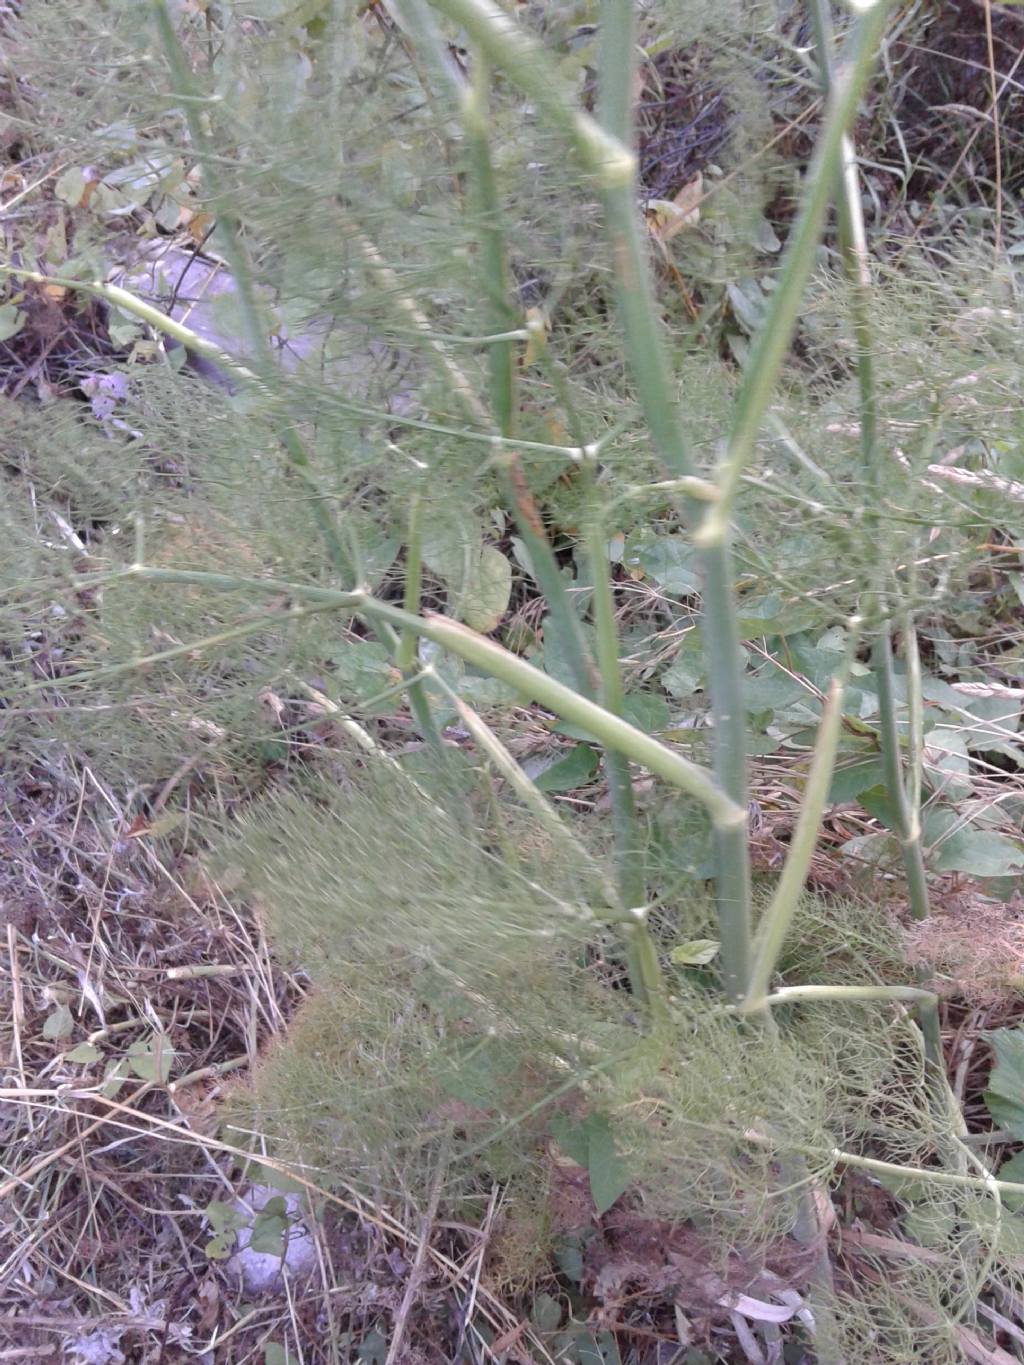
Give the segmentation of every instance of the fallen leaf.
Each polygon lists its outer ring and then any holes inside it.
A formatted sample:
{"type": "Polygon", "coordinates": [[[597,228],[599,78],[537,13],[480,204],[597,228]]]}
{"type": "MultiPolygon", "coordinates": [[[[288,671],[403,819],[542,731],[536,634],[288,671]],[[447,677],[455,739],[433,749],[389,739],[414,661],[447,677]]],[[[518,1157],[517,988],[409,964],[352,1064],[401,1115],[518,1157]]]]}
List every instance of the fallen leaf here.
{"type": "Polygon", "coordinates": [[[684,229],[696,226],[700,220],[700,205],[704,195],[703,176],[699,171],[694,178],[680,189],[671,200],[652,200],[648,202],[647,221],[653,236],[664,245],[684,229]]]}

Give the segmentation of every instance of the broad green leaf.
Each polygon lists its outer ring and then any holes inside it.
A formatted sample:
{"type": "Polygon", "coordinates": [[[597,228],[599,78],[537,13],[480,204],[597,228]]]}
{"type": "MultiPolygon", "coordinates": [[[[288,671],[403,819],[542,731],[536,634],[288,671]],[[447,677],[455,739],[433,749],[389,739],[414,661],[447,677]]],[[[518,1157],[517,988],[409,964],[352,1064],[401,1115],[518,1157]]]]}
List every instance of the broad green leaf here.
{"type": "Polygon", "coordinates": [[[711,963],[718,954],[721,945],[717,940],[703,939],[686,941],[676,946],[671,950],[670,959],[675,965],[690,966],[705,966],[711,963]]]}
{"type": "Polygon", "coordinates": [[[535,1297],[530,1313],[530,1317],[534,1327],[541,1333],[550,1333],[556,1331],[562,1323],[563,1312],[561,1303],[551,1295],[544,1293],[540,1293],[535,1297]]]}
{"type": "Polygon", "coordinates": [[[166,1084],[170,1075],[175,1054],[169,1038],[165,1035],[153,1035],[147,1039],[137,1039],[126,1050],[126,1059],[132,1072],[141,1079],[158,1084],[166,1084]]]}
{"type": "Polygon", "coordinates": [[[73,208],[77,207],[82,204],[88,182],[81,167],[70,167],[59,176],[54,184],[54,194],[62,202],[73,208]]]}
{"type": "Polygon", "coordinates": [[[496,628],[507,609],[512,587],[512,569],[508,559],[496,548],[485,545],[482,549],[472,580],[467,586],[461,602],[461,613],[466,624],[476,630],[486,633],[496,628]]]}
{"type": "MultiPolygon", "coordinates": [[[[579,1330],[563,1331],[556,1340],[557,1359],[567,1365],[621,1365],[621,1356],[613,1333],[609,1331],[594,1332],[581,1326],[579,1330]]],[[[682,1365],[690,1365],[685,1359],[682,1365]]]]}
{"type": "Polygon", "coordinates": [[[661,535],[645,530],[632,535],[627,539],[623,552],[623,562],[626,568],[652,580],[665,594],[692,596],[699,592],[699,580],[695,566],[695,552],[687,540],[679,535],[661,535]]]}
{"type": "Polygon", "coordinates": [[[749,277],[727,282],[726,291],[735,316],[746,331],[752,335],[760,330],[765,315],[766,303],[763,289],[757,280],[749,277]]]}
{"type": "MultiPolygon", "coordinates": [[[[543,642],[542,660],[544,671],[557,680],[571,687],[575,687],[576,680],[569,662],[569,654],[558,619],[549,614],[544,617],[542,622],[543,642]]],[[[589,635],[589,631],[584,630],[584,636],[589,635]]]]}
{"type": "Polygon", "coordinates": [[[444,1094],[480,1110],[499,1109],[508,1092],[510,1082],[519,1063],[514,1053],[500,1040],[492,1038],[471,1038],[447,1055],[441,1055],[437,1064],[437,1083],[444,1094]]]}
{"type": "Polygon", "coordinates": [[[453,518],[446,520],[435,519],[423,534],[422,555],[425,565],[444,582],[455,598],[460,600],[471,584],[480,555],[481,535],[479,527],[470,519],[453,518]]]}
{"type": "Polygon", "coordinates": [[[964,801],[971,793],[971,760],[968,755],[967,739],[961,729],[951,725],[936,725],[927,733],[925,758],[928,783],[950,801],[964,801]]]}
{"type": "Polygon", "coordinates": [[[365,580],[370,588],[376,588],[387,571],[392,565],[401,546],[401,539],[397,536],[382,535],[379,539],[364,539],[361,546],[363,561],[363,569],[365,580]]]}
{"type": "Polygon", "coordinates": [[[910,1209],[903,1219],[906,1234],[915,1243],[926,1247],[941,1248],[947,1246],[957,1229],[958,1219],[956,1209],[951,1200],[937,1199],[933,1196],[932,1200],[910,1209]]]}
{"type": "Polygon", "coordinates": [[[27,314],[11,303],[0,305],[0,341],[7,341],[16,336],[22,329],[27,319],[27,314]]]}
{"type": "Polygon", "coordinates": [[[100,1092],[106,1098],[111,1099],[115,1098],[125,1084],[130,1074],[129,1066],[124,1059],[116,1059],[108,1062],[100,1092]]]}
{"type": "Polygon", "coordinates": [[[570,1160],[583,1167],[587,1167],[589,1154],[589,1142],[585,1123],[575,1121],[564,1114],[555,1114],[550,1121],[549,1131],[560,1149],[570,1160]]]}
{"type": "Polygon", "coordinates": [[[989,1078],[989,1085],[984,1094],[984,1100],[997,1127],[1009,1129],[1018,1140],[1024,1141],[1024,1025],[992,1031],[985,1035],[993,1050],[996,1061],[989,1078]]]}
{"type": "Polygon", "coordinates": [[[820,620],[820,611],[812,605],[800,602],[788,602],[774,594],[769,594],[759,599],[741,600],[738,606],[738,628],[742,640],[795,635],[806,630],[820,620]]]}
{"type": "Polygon", "coordinates": [[[366,1333],[356,1350],[356,1359],[367,1365],[385,1365],[388,1352],[388,1340],[375,1328],[366,1333]]]}
{"type": "Polygon", "coordinates": [[[554,1258],[562,1274],[573,1284],[581,1286],[583,1282],[585,1266],[584,1261],[585,1229],[584,1232],[571,1232],[564,1235],[556,1244],[554,1250],[554,1258]]]}
{"type": "Polygon", "coordinates": [[[996,877],[1005,876],[1024,866],[1024,848],[1016,841],[996,832],[967,825],[957,828],[960,820],[954,811],[933,807],[926,811],[923,822],[924,841],[929,846],[928,861],[937,872],[957,871],[977,877],[996,877]]]}
{"type": "Polygon", "coordinates": [[[333,671],[330,680],[334,699],[356,703],[371,713],[389,712],[394,709],[396,699],[392,697],[378,703],[375,698],[394,684],[398,678],[388,649],[374,641],[340,640],[332,649],[333,671]]]}
{"type": "Polygon", "coordinates": [[[235,1205],[222,1201],[212,1201],[203,1208],[203,1213],[211,1229],[215,1233],[235,1232],[248,1224],[250,1218],[235,1205]]]}
{"type": "Polygon", "coordinates": [[[815,705],[815,699],[799,680],[778,669],[769,667],[744,680],[744,699],[749,712],[773,711],[802,702],[809,706],[815,705]]]}
{"type": "Polygon", "coordinates": [[[104,1053],[94,1045],[88,1042],[82,1042],[65,1054],[65,1059],[70,1062],[78,1064],[88,1064],[102,1060],[104,1053]]]}
{"type": "Polygon", "coordinates": [[[586,1122],[589,1148],[587,1166],[591,1193],[598,1216],[606,1212],[629,1186],[630,1176],[625,1163],[616,1150],[613,1134],[606,1118],[596,1114],[590,1116],[586,1122]]]}
{"type": "MultiPolygon", "coordinates": [[[[998,1179],[1009,1182],[1024,1184],[1024,1152],[1019,1152],[1012,1156],[999,1167],[997,1174],[998,1179]]],[[[1001,1193],[1002,1204],[1013,1213],[1019,1213],[1024,1207],[1024,1194],[1015,1194],[1001,1193]]]]}
{"type": "Polygon", "coordinates": [[[891,830],[896,830],[899,820],[897,808],[888,791],[884,785],[878,785],[861,791],[858,795],[858,800],[865,810],[887,828],[891,830]]]}
{"type": "Polygon", "coordinates": [[[214,1235],[207,1240],[203,1249],[207,1258],[212,1261],[220,1261],[228,1259],[233,1253],[236,1239],[233,1233],[221,1232],[214,1235]]]}
{"type": "Polygon", "coordinates": [[[623,701],[623,717],[639,729],[647,733],[653,733],[667,729],[671,720],[671,714],[668,706],[663,697],[654,693],[637,692],[627,695],[623,701]]]}
{"type": "Polygon", "coordinates": [[[55,1005],[46,1018],[43,1024],[42,1031],[43,1037],[52,1041],[58,1041],[67,1037],[73,1032],[74,1022],[70,1008],[62,1002],[55,1005]]]}
{"type": "Polygon", "coordinates": [[[534,779],[535,784],[541,791],[554,792],[571,791],[583,786],[593,777],[598,765],[598,754],[589,744],[579,743],[566,756],[553,763],[534,779]]]}
{"type": "Polygon", "coordinates": [[[285,1198],[279,1195],[270,1199],[253,1219],[249,1246],[252,1251],[277,1257],[283,1256],[285,1248],[285,1236],[290,1222],[285,1198]]]}
{"type": "Polygon", "coordinates": [[[659,680],[662,686],[670,695],[679,700],[687,700],[703,685],[705,674],[705,665],[702,645],[697,631],[690,630],[686,633],[671,664],[660,676],[659,680]]]}
{"type": "Polygon", "coordinates": [[[973,751],[986,751],[1007,744],[1011,746],[1010,752],[1014,754],[1021,720],[1021,705],[1019,699],[1000,694],[989,696],[968,696],[961,698],[964,708],[976,723],[967,725],[964,732],[966,743],[973,751]]]}
{"type": "Polygon", "coordinates": [[[277,1342],[268,1342],[264,1348],[264,1365],[294,1365],[296,1359],[285,1346],[277,1342]]]}
{"type": "Polygon", "coordinates": [[[846,803],[855,799],[863,792],[875,787],[880,787],[884,781],[884,768],[880,758],[866,757],[857,759],[834,770],[828,798],[830,804],[846,803]]]}
{"type": "Polygon", "coordinates": [[[616,1149],[613,1133],[606,1117],[592,1112],[581,1122],[576,1122],[563,1115],[557,1115],[551,1120],[550,1131],[563,1152],[578,1165],[584,1166],[588,1171],[590,1190],[598,1217],[607,1211],[629,1185],[630,1177],[626,1164],[616,1149]]]}

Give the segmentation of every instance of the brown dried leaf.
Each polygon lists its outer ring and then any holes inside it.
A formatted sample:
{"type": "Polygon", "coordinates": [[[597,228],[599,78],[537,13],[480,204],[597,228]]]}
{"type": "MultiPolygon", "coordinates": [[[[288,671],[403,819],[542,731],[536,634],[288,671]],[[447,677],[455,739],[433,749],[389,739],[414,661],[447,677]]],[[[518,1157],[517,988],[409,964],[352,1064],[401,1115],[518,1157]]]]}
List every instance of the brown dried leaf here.
{"type": "Polygon", "coordinates": [[[684,229],[696,226],[700,220],[700,205],[704,196],[703,176],[699,171],[694,178],[680,189],[671,200],[654,200],[649,203],[647,219],[652,235],[664,245],[684,229]]]}

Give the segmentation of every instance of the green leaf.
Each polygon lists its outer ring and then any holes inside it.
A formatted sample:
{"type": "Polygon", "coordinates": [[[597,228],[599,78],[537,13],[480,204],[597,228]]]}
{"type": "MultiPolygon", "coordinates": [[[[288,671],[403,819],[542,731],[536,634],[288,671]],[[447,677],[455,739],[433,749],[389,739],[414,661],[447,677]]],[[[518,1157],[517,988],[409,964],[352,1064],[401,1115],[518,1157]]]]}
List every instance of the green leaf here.
{"type": "Polygon", "coordinates": [[[249,1219],[236,1205],[222,1201],[210,1201],[203,1210],[203,1214],[214,1232],[236,1231],[247,1225],[249,1219]]]}
{"type": "Polygon", "coordinates": [[[204,1253],[209,1260],[216,1261],[226,1260],[232,1255],[236,1241],[232,1234],[224,1233],[219,1233],[208,1239],[203,1248],[204,1253]]]}
{"type": "Polygon", "coordinates": [[[437,1065],[437,1084],[446,1095],[481,1110],[500,1109],[503,1100],[509,1092],[509,1084],[518,1066],[518,1059],[512,1050],[500,1040],[492,1038],[469,1038],[447,1055],[442,1054],[437,1065]]]}
{"type": "Polygon", "coordinates": [[[821,613],[812,604],[785,602],[777,595],[769,594],[762,598],[741,601],[738,610],[738,627],[742,640],[793,635],[807,629],[819,619],[821,613]]]}
{"type": "Polygon", "coordinates": [[[264,1348],[264,1365],[295,1365],[295,1358],[283,1344],[276,1342],[268,1342],[264,1348]]]}
{"type": "Polygon", "coordinates": [[[560,1149],[570,1160],[585,1168],[588,1164],[589,1142],[584,1123],[577,1122],[562,1114],[555,1114],[549,1122],[549,1131],[560,1149]]]}
{"type": "Polygon", "coordinates": [[[507,609],[512,587],[512,569],[508,559],[496,548],[486,545],[481,550],[474,578],[467,588],[461,603],[462,619],[473,629],[486,633],[494,630],[499,624],[507,609]]]}
{"type": "Polygon", "coordinates": [[[838,767],[834,770],[828,798],[830,804],[848,803],[858,797],[861,793],[884,783],[884,769],[881,759],[876,757],[863,757],[838,767]]]}
{"type": "Polygon", "coordinates": [[[925,812],[923,827],[924,840],[929,846],[928,860],[931,867],[940,872],[957,871],[977,877],[995,877],[1006,876],[1024,866],[1024,849],[1015,841],[1001,834],[967,825],[957,828],[960,819],[953,810],[933,806],[925,812]]]}
{"type": "Polygon", "coordinates": [[[576,683],[575,676],[569,661],[570,653],[567,648],[562,628],[558,619],[548,613],[543,619],[542,625],[543,639],[542,665],[546,673],[568,686],[575,688],[576,683]]]}
{"type": "Polygon", "coordinates": [[[926,776],[931,787],[953,803],[971,795],[970,764],[967,737],[958,727],[937,724],[929,731],[926,740],[926,776]]]}
{"type": "Polygon", "coordinates": [[[554,1246],[554,1258],[561,1272],[569,1281],[577,1286],[582,1286],[584,1275],[584,1244],[586,1229],[581,1232],[571,1232],[564,1235],[554,1246]]]}
{"type": "Polygon", "coordinates": [[[73,1032],[74,1022],[70,1008],[65,1003],[61,1002],[55,1005],[44,1021],[42,1029],[43,1037],[49,1040],[58,1041],[67,1037],[73,1032]]]}
{"type": "Polygon", "coordinates": [[[88,1064],[102,1060],[104,1053],[94,1045],[88,1042],[82,1042],[65,1054],[65,1059],[70,1062],[78,1064],[88,1064]]]}
{"type": "Polygon", "coordinates": [[[716,940],[702,939],[688,941],[678,945],[671,950],[670,959],[675,965],[690,966],[705,966],[710,964],[718,954],[721,944],[716,940]]]}
{"type": "Polygon", "coordinates": [[[903,1220],[905,1230],[909,1238],[917,1244],[928,1247],[941,1248],[948,1246],[951,1238],[955,1235],[958,1223],[957,1211],[951,1200],[934,1198],[930,1201],[910,1209],[903,1220]]]}
{"type": "Polygon", "coordinates": [[[149,1039],[137,1039],[126,1050],[126,1059],[132,1072],[141,1079],[157,1084],[166,1084],[170,1075],[175,1054],[173,1047],[166,1035],[153,1034],[149,1039]]]}
{"type": "Polygon", "coordinates": [[[992,1047],[996,1061],[989,1078],[989,1085],[984,1094],[984,1100],[996,1125],[1010,1130],[1016,1139],[1024,1141],[1024,1025],[991,1031],[985,1035],[992,1047]]]}
{"type": "Polygon", "coordinates": [[[385,1365],[388,1351],[388,1342],[380,1332],[374,1328],[367,1333],[356,1350],[356,1359],[367,1365],[385,1365]]]}
{"type": "Polygon", "coordinates": [[[539,1293],[535,1299],[531,1308],[530,1317],[533,1325],[540,1333],[550,1333],[556,1331],[561,1324],[563,1312],[560,1302],[552,1296],[545,1293],[539,1293]]]}
{"type": "Polygon", "coordinates": [[[249,1244],[252,1251],[277,1257],[283,1257],[285,1246],[285,1236],[290,1222],[285,1198],[279,1195],[270,1199],[253,1219],[251,1236],[249,1244]]]}
{"type": "Polygon", "coordinates": [[[354,701],[372,714],[386,713],[394,709],[395,701],[393,697],[380,702],[373,701],[375,697],[389,688],[397,679],[389,651],[377,642],[344,640],[334,645],[331,652],[333,671],[330,679],[332,700],[354,701]]]}
{"type": "Polygon", "coordinates": [[[128,1065],[124,1059],[116,1059],[108,1062],[100,1092],[105,1098],[112,1099],[116,1097],[128,1079],[130,1072],[128,1065]]]}
{"type": "Polygon", "coordinates": [[[0,341],[7,341],[16,336],[22,329],[27,319],[27,314],[23,312],[12,303],[0,305],[0,341]]]}
{"type": "Polygon", "coordinates": [[[703,684],[705,676],[705,665],[702,645],[697,631],[690,629],[685,635],[671,664],[660,676],[659,680],[662,686],[670,695],[679,700],[688,700],[703,684]]]}
{"type": "Polygon", "coordinates": [[[616,1150],[613,1133],[606,1116],[592,1112],[581,1122],[574,1122],[565,1115],[557,1115],[551,1120],[550,1131],[561,1150],[573,1161],[587,1169],[591,1194],[598,1217],[606,1212],[630,1184],[630,1175],[623,1159],[616,1150]]]}
{"type": "Polygon", "coordinates": [[[699,579],[695,565],[695,553],[692,546],[684,537],[677,535],[657,535],[647,529],[629,537],[623,549],[623,563],[628,569],[641,571],[644,576],[654,581],[665,594],[691,596],[699,593],[699,579]]]}
{"type": "Polygon", "coordinates": [[[470,520],[454,518],[431,526],[423,537],[423,559],[428,568],[444,581],[452,597],[452,612],[474,629],[485,632],[495,629],[507,609],[512,583],[512,567],[506,556],[493,546],[483,543],[480,528],[470,520]]]}
{"type": "Polygon", "coordinates": [[[607,1211],[615,1202],[628,1186],[630,1178],[626,1165],[616,1150],[613,1134],[606,1118],[596,1114],[590,1116],[587,1121],[589,1148],[587,1168],[589,1176],[590,1189],[598,1216],[607,1211]]]}
{"type": "Polygon", "coordinates": [[[623,717],[637,728],[647,733],[655,733],[668,727],[671,720],[671,712],[664,698],[655,693],[637,692],[626,696],[623,703],[623,717]]]}
{"type": "Polygon", "coordinates": [[[758,281],[752,278],[746,277],[726,284],[726,291],[736,319],[751,336],[759,330],[765,317],[766,304],[764,292],[758,281]]]}
{"type": "MultiPolygon", "coordinates": [[[[556,1340],[557,1359],[568,1365],[621,1365],[621,1357],[613,1333],[609,1331],[594,1332],[585,1328],[581,1330],[563,1331],[556,1340]]],[[[582,1325],[572,1324],[577,1327],[582,1325]]]]}
{"type": "Polygon", "coordinates": [[[885,786],[881,784],[861,791],[858,795],[858,800],[865,810],[887,828],[891,830],[896,830],[899,822],[899,815],[895,804],[885,786]]]}
{"type": "MultiPolygon", "coordinates": [[[[1001,1165],[997,1173],[998,1179],[1009,1182],[1024,1184],[1024,1152],[1019,1152],[1008,1159],[1001,1165]]],[[[1012,1213],[1019,1213],[1024,1207],[1024,1194],[1014,1194],[1002,1193],[1001,1199],[1004,1206],[1012,1213]]]]}
{"type": "Polygon", "coordinates": [[[81,168],[77,167],[70,167],[59,176],[54,185],[55,196],[62,202],[73,208],[79,206],[83,200],[88,182],[81,168]]]}
{"type": "Polygon", "coordinates": [[[593,777],[598,765],[598,754],[589,744],[579,743],[564,757],[556,761],[538,775],[534,780],[535,786],[542,791],[551,792],[571,791],[583,786],[593,777]]]}

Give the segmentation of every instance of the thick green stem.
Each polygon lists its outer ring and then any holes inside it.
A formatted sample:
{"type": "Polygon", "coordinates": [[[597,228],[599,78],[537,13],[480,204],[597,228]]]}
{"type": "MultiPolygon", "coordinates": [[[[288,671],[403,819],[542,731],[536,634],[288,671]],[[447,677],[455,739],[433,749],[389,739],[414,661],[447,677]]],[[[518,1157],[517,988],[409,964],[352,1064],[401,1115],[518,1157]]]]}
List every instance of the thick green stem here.
{"type": "Polygon", "coordinates": [[[350,592],[277,580],[201,571],[164,569],[135,564],[119,574],[96,576],[100,582],[130,579],[200,587],[223,592],[277,593],[362,614],[374,621],[385,621],[400,632],[409,628],[516,689],[592,735],[597,742],[620,752],[703,803],[715,825],[745,826],[746,812],[720,790],[711,773],[652,737],[503,648],[500,644],[446,617],[432,614],[420,618],[360,591],[350,592]]]}
{"type": "MultiPolygon", "coordinates": [[[[653,442],[667,471],[677,478],[693,478],[695,465],[679,414],[646,249],[636,204],[637,189],[633,175],[627,183],[602,185],[605,221],[612,254],[617,301],[624,331],[626,356],[653,442]]],[[[715,772],[720,786],[740,810],[747,809],[746,718],[742,692],[742,662],[735,611],[730,550],[725,535],[700,553],[704,613],[703,629],[712,703],[715,772]]],[[[727,998],[736,1003],[745,996],[748,981],[750,942],[750,880],[747,829],[744,824],[715,830],[716,893],[722,948],[723,980],[727,998]]],[[[632,99],[635,43],[632,0],[603,0],[598,107],[603,128],[625,146],[632,142],[632,99]]],[[[696,503],[691,498],[685,506],[689,521],[694,521],[696,503]]]]}
{"type": "Polygon", "coordinates": [[[892,985],[867,986],[849,985],[804,985],[791,987],[781,987],[764,997],[762,1004],[766,1006],[790,1005],[797,1003],[818,1003],[826,1001],[882,1001],[889,1000],[929,1007],[938,1000],[934,993],[920,987],[892,985]]]}
{"type": "Polygon", "coordinates": [[[881,628],[873,650],[874,675],[878,689],[880,717],[880,743],[886,787],[894,806],[897,820],[897,833],[905,869],[910,910],[914,920],[924,920],[929,914],[929,895],[923,856],[920,810],[911,807],[903,776],[897,715],[891,627],[887,621],[881,628]]]}
{"type": "Polygon", "coordinates": [[[716,859],[716,896],[721,942],[723,984],[728,1000],[739,1003],[749,990],[751,942],[751,878],[747,813],[748,805],[746,743],[747,726],[743,684],[743,668],[736,615],[730,545],[725,540],[701,551],[703,610],[701,625],[711,693],[714,734],[714,769],[719,786],[744,813],[744,823],[736,828],[716,828],[714,835],[716,859]]]}
{"type": "MultiPolygon", "coordinates": [[[[501,210],[490,147],[489,112],[490,67],[483,55],[477,54],[472,82],[467,84],[461,101],[471,165],[471,203],[475,212],[482,281],[486,299],[485,326],[495,333],[512,330],[519,320],[508,299],[509,274],[501,210]]],[[[512,341],[502,340],[488,347],[487,358],[492,416],[500,432],[508,437],[514,434],[516,407],[514,353],[512,341]]]]}
{"type": "MultiPolygon", "coordinates": [[[[407,627],[400,635],[396,653],[396,665],[408,681],[407,692],[414,717],[422,735],[435,750],[443,753],[443,742],[434,719],[422,680],[414,677],[418,664],[416,656],[417,634],[407,627]]],[[[405,555],[404,607],[411,615],[419,614],[422,574],[422,496],[416,492],[411,499],[405,555]]]]}
{"type": "MultiPolygon", "coordinates": [[[[873,345],[870,318],[870,274],[856,157],[851,139],[847,136],[843,141],[835,201],[840,252],[851,289],[851,302],[860,402],[860,445],[864,472],[873,483],[876,464],[878,427],[873,345]]],[[[823,93],[827,98],[833,89],[834,34],[829,0],[809,0],[811,24],[814,32],[819,80],[823,93]]]]}
{"type": "Polygon", "coordinates": [[[797,823],[779,882],[770,904],[761,921],[755,943],[754,960],[743,1010],[754,1014],[764,1007],[769,983],[804,888],[814,850],[833,772],[842,715],[841,707],[845,678],[851,659],[849,652],[844,673],[833,680],[825,704],[818,732],[815,750],[797,823]]]}

